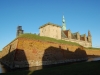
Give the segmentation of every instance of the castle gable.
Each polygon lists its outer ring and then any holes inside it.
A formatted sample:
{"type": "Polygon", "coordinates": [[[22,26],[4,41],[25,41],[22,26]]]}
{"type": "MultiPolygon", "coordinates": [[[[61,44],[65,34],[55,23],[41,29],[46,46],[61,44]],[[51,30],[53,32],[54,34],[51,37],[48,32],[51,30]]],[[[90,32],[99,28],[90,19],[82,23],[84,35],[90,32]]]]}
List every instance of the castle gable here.
{"type": "Polygon", "coordinates": [[[71,34],[76,35],[80,33],[78,32],[76,32],[71,34]]]}
{"type": "Polygon", "coordinates": [[[61,26],[60,26],[56,24],[50,23],[50,22],[43,25],[39,28],[40,30],[40,36],[45,36],[57,39],[61,39],[61,26]]]}
{"type": "Polygon", "coordinates": [[[80,38],[79,33],[80,32],[76,32],[71,34],[72,35],[72,39],[79,39],[80,38]]]}
{"type": "Polygon", "coordinates": [[[65,35],[69,38],[71,38],[71,31],[69,30],[65,30],[63,31],[65,35]]]}
{"type": "Polygon", "coordinates": [[[86,40],[86,36],[87,35],[84,34],[80,35],[80,40],[86,41],[84,40],[86,40]]]}
{"type": "Polygon", "coordinates": [[[72,33],[71,35],[72,39],[77,39],[77,33],[72,33]]]}
{"type": "Polygon", "coordinates": [[[66,36],[68,37],[68,30],[64,30],[66,31],[63,31],[66,36]]]}
{"type": "Polygon", "coordinates": [[[49,25],[59,27],[61,28],[61,26],[59,26],[59,25],[48,22],[48,23],[45,24],[39,27],[39,29],[45,27],[49,25]]]}
{"type": "Polygon", "coordinates": [[[83,37],[86,36],[84,35],[86,34],[83,34],[79,36],[83,37]]]}
{"type": "Polygon", "coordinates": [[[67,35],[63,32],[65,31],[61,31],[61,37],[64,38],[68,38],[68,36],[65,36],[67,35]]]}

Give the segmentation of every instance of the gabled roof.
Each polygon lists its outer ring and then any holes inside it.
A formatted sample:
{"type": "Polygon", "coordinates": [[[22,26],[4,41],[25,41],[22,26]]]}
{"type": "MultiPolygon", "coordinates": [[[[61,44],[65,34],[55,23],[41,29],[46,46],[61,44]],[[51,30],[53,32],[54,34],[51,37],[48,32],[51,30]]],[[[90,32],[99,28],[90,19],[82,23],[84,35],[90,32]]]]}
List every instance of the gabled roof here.
{"type": "Polygon", "coordinates": [[[66,30],[71,32],[71,30],[70,29],[66,30]]]}
{"type": "Polygon", "coordinates": [[[77,35],[76,34],[78,33],[73,33],[71,34],[72,38],[73,39],[77,39],[77,35]]]}
{"type": "Polygon", "coordinates": [[[80,32],[76,32],[71,34],[75,35],[80,32]]]}
{"type": "Polygon", "coordinates": [[[70,31],[71,33],[70,29],[66,30],[63,30],[61,31],[66,32],[70,31]]]}
{"type": "Polygon", "coordinates": [[[83,35],[79,35],[82,37],[83,37],[87,34],[81,34],[83,35]]]}
{"type": "Polygon", "coordinates": [[[61,37],[66,38],[68,38],[68,36],[65,36],[67,35],[63,32],[65,31],[61,31],[61,37]]]}
{"type": "Polygon", "coordinates": [[[78,33],[72,33],[72,35],[76,35],[78,33]]]}
{"type": "Polygon", "coordinates": [[[48,23],[45,24],[39,27],[39,29],[48,25],[56,26],[61,28],[61,26],[59,25],[48,22],[48,23]]]}
{"type": "Polygon", "coordinates": [[[68,30],[62,30],[63,32],[66,36],[67,38],[68,36],[68,32],[71,32],[70,29],[68,30]]]}

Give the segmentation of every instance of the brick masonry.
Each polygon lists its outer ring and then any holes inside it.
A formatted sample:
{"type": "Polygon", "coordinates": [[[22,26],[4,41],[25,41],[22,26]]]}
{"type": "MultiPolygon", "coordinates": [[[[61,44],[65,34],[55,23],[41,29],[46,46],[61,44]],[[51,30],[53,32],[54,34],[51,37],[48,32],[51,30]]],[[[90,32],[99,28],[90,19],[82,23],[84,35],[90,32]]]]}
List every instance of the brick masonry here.
{"type": "Polygon", "coordinates": [[[3,48],[2,52],[0,53],[1,57],[1,62],[5,64],[11,68],[16,68],[29,67],[36,66],[47,65],[56,64],[70,62],[77,61],[86,60],[88,57],[88,55],[93,56],[91,55],[100,56],[100,50],[97,50],[85,49],[82,47],[78,46],[61,44],[50,42],[46,42],[38,40],[34,40],[23,38],[19,38],[15,40],[3,48]]]}

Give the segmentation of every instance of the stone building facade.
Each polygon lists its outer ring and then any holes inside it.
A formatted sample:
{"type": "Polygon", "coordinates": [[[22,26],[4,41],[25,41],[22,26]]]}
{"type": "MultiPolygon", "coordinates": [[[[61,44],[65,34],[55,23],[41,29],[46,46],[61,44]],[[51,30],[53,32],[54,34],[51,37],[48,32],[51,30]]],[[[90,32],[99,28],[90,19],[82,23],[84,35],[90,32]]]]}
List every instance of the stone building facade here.
{"type": "Polygon", "coordinates": [[[61,27],[55,24],[49,23],[48,23],[44,25],[39,28],[40,30],[40,36],[45,36],[58,39],[61,39],[61,27]]]}
{"type": "Polygon", "coordinates": [[[63,15],[62,26],[57,25],[52,23],[48,23],[44,25],[39,28],[40,30],[40,36],[45,36],[57,39],[61,39],[67,41],[75,42],[85,47],[92,47],[92,37],[90,31],[88,31],[88,36],[86,36],[86,34],[81,35],[79,32],[72,33],[71,30],[67,30],[66,27],[65,19],[63,15]]]}

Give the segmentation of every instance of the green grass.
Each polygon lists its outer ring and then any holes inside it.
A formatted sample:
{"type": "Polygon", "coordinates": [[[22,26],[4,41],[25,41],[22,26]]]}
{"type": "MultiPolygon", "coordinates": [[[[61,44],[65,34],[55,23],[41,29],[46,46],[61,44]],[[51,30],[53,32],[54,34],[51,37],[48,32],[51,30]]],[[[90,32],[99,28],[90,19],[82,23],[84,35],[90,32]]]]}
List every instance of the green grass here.
{"type": "Polygon", "coordinates": [[[95,61],[97,62],[85,62],[77,63],[66,65],[58,66],[49,68],[45,68],[40,70],[34,71],[22,70],[24,71],[18,71],[6,73],[0,74],[3,75],[100,75],[100,61],[95,61]]]}
{"type": "MultiPolygon", "coordinates": [[[[16,38],[8,44],[8,45],[12,42],[18,38],[25,38],[37,40],[45,41],[57,43],[62,44],[66,44],[71,45],[80,46],[82,46],[77,43],[68,41],[60,40],[58,40],[53,38],[42,36],[41,36],[34,34],[26,33],[24,34],[23,34],[16,38]]],[[[100,50],[100,48],[95,48],[91,47],[89,48],[84,48],[87,49],[91,49],[94,50],[92,49],[100,50]]]]}
{"type": "Polygon", "coordinates": [[[18,38],[22,37],[23,38],[33,39],[45,41],[57,43],[63,44],[67,44],[81,46],[77,43],[71,42],[62,40],[58,40],[53,38],[42,36],[38,36],[40,35],[25,33],[27,34],[23,34],[18,37],[18,38]]]}

